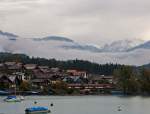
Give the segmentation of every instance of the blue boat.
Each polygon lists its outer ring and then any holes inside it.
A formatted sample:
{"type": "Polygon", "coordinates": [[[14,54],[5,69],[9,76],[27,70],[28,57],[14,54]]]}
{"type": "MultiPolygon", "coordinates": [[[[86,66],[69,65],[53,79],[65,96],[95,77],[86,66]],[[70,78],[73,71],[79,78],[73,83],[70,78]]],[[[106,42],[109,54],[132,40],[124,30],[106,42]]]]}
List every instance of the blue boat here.
{"type": "Polygon", "coordinates": [[[28,108],[25,109],[25,113],[28,114],[42,114],[40,113],[45,114],[52,112],[46,107],[36,106],[35,106],[34,107],[28,108]]]}

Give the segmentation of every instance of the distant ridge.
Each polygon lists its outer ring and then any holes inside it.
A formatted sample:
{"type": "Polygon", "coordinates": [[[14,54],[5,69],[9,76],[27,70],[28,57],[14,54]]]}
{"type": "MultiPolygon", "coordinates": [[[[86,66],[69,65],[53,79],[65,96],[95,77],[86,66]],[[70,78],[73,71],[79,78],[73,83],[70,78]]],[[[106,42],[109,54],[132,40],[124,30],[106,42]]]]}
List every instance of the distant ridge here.
{"type": "Polygon", "coordinates": [[[0,35],[6,36],[9,37],[18,37],[18,36],[12,33],[4,32],[0,30],[0,35]]]}
{"type": "Polygon", "coordinates": [[[130,49],[127,51],[131,51],[142,48],[143,49],[150,49],[150,41],[148,41],[144,43],[130,49]]]}
{"type": "Polygon", "coordinates": [[[133,39],[129,40],[131,39],[127,39],[125,40],[121,40],[115,41],[109,44],[105,44],[102,48],[103,52],[124,52],[130,49],[135,47],[136,46],[140,45],[140,44],[144,43],[144,41],[140,39],[133,39]]]}
{"type": "Polygon", "coordinates": [[[35,38],[32,40],[39,41],[47,41],[51,40],[60,41],[70,42],[74,42],[74,41],[70,39],[65,37],[55,36],[46,36],[48,37],[40,38],[35,38]]]}

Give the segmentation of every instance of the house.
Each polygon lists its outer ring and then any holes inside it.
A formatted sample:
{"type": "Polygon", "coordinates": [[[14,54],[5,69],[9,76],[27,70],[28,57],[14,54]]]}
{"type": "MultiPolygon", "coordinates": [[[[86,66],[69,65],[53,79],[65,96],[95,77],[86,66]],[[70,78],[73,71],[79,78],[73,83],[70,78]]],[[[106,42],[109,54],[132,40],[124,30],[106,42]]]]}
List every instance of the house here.
{"type": "Polygon", "coordinates": [[[1,75],[0,78],[0,84],[3,86],[7,86],[5,87],[11,88],[17,85],[20,85],[22,81],[23,80],[20,80],[17,76],[13,75],[1,75]]]}
{"type": "Polygon", "coordinates": [[[50,69],[47,67],[39,67],[36,69],[32,70],[33,76],[31,80],[32,84],[36,86],[45,86],[49,84],[50,83],[55,83],[56,81],[60,81],[64,78],[61,77],[63,77],[63,73],[59,72],[52,72],[51,69],[50,69]]]}
{"type": "Polygon", "coordinates": [[[45,87],[49,85],[47,84],[50,84],[50,81],[47,79],[33,79],[31,80],[32,86],[36,87],[40,87],[42,89],[45,85],[45,87]]]}
{"type": "Polygon", "coordinates": [[[25,64],[24,67],[26,70],[33,70],[37,68],[37,65],[35,64],[25,64]]]}
{"type": "Polygon", "coordinates": [[[57,66],[56,68],[51,68],[50,70],[55,73],[60,72],[60,70],[57,66]]]}
{"type": "Polygon", "coordinates": [[[33,78],[36,79],[52,79],[50,78],[54,75],[53,74],[49,72],[45,72],[42,70],[38,69],[34,69],[33,72],[33,78]]]}
{"type": "Polygon", "coordinates": [[[114,80],[114,76],[110,75],[111,76],[104,76],[103,74],[103,79],[108,81],[108,82],[112,84],[114,80]]]}
{"type": "Polygon", "coordinates": [[[16,64],[16,62],[5,62],[4,64],[7,66],[12,66],[16,64]]]}
{"type": "Polygon", "coordinates": [[[25,73],[21,72],[14,72],[13,75],[15,75],[19,78],[18,79],[23,81],[27,79],[26,78],[25,73]]]}
{"type": "Polygon", "coordinates": [[[17,70],[18,71],[23,69],[23,64],[19,63],[18,63],[11,65],[7,66],[7,69],[10,70],[15,70],[16,71],[17,70]]]}
{"type": "Polygon", "coordinates": [[[89,81],[90,79],[89,83],[92,84],[108,84],[108,83],[112,84],[113,82],[113,76],[97,75],[91,74],[89,77],[89,81]]]}
{"type": "Polygon", "coordinates": [[[50,72],[50,68],[47,66],[38,66],[38,69],[42,71],[43,72],[47,73],[50,72]]]}
{"type": "Polygon", "coordinates": [[[66,71],[69,76],[72,76],[77,77],[75,76],[87,78],[87,73],[84,71],[72,70],[68,70],[66,71]]]}
{"type": "Polygon", "coordinates": [[[6,65],[4,63],[0,63],[0,70],[2,70],[7,69],[6,65]]]}
{"type": "Polygon", "coordinates": [[[10,88],[13,83],[12,82],[6,75],[0,75],[0,84],[3,88],[7,87],[5,88],[10,88]]]}

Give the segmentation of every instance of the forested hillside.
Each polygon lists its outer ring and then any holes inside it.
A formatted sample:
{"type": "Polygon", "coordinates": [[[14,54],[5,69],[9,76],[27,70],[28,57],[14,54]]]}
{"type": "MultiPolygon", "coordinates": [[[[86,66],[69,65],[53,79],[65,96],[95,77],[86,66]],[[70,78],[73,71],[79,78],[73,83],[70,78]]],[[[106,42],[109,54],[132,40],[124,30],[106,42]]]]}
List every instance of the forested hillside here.
{"type": "Polygon", "coordinates": [[[36,57],[30,57],[26,55],[22,54],[18,54],[4,53],[0,53],[0,62],[13,61],[17,62],[21,62],[25,64],[35,64],[47,66],[52,67],[58,67],[62,69],[74,69],[87,71],[89,73],[105,75],[112,75],[115,68],[116,69],[123,67],[125,65],[113,64],[101,64],[93,63],[88,61],[80,60],[74,60],[62,61],[54,59],[48,59],[36,57]]]}

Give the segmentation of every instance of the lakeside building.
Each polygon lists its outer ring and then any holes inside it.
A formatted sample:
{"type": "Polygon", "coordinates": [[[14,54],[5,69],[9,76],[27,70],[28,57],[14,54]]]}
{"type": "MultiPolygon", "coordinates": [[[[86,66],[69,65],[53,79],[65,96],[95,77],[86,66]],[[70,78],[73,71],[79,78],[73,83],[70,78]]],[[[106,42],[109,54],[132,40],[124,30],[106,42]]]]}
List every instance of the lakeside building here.
{"type": "Polygon", "coordinates": [[[42,88],[47,87],[53,84],[57,84],[57,82],[61,82],[61,81],[67,84],[67,87],[70,89],[78,89],[81,91],[100,91],[109,90],[113,89],[113,76],[107,76],[101,75],[89,74],[85,71],[81,71],[76,69],[69,69],[65,70],[55,67],[57,68],[50,68],[47,66],[40,66],[36,64],[25,64],[13,62],[6,62],[0,64],[0,81],[1,85],[8,85],[8,88],[10,88],[17,84],[19,84],[24,81],[28,82],[30,83],[32,87],[37,88],[44,89],[42,88]]]}

